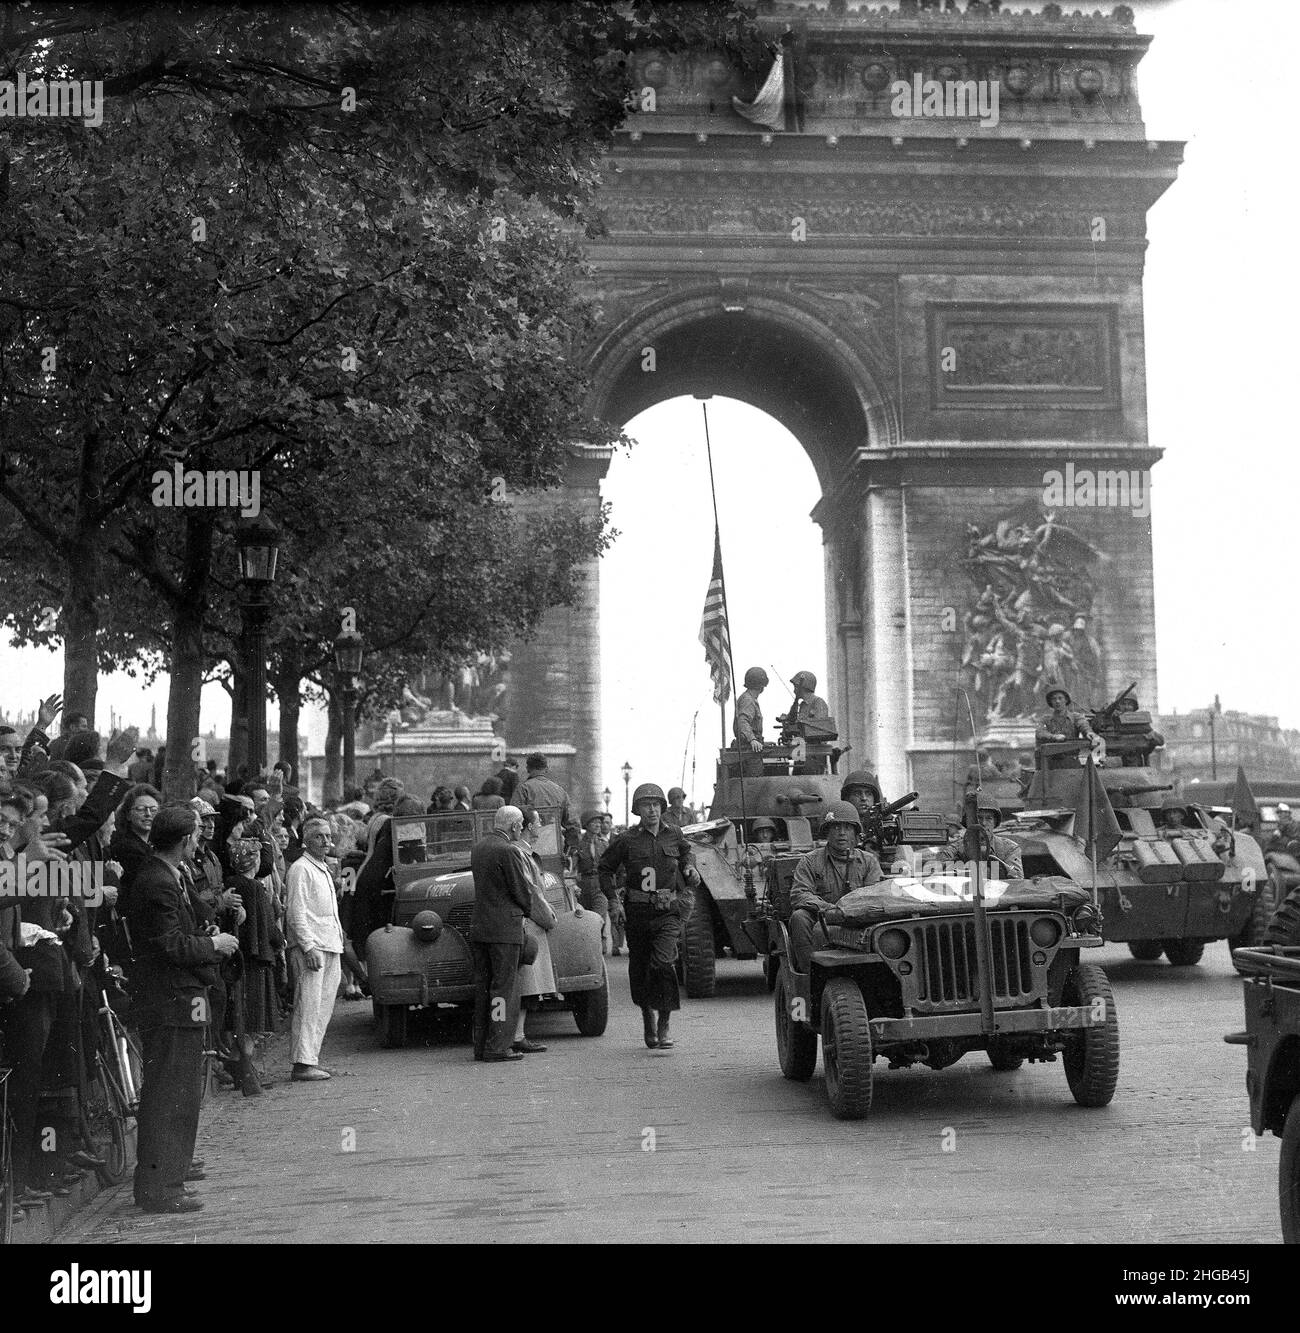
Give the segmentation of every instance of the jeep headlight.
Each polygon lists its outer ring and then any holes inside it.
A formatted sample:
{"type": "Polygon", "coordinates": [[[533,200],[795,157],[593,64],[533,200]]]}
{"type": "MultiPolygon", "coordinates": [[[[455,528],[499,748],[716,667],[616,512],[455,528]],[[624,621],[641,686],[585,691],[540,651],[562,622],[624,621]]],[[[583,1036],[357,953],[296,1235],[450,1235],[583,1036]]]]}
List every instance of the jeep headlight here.
{"type": "Polygon", "coordinates": [[[1029,929],[1030,936],[1034,943],[1043,948],[1049,948],[1057,944],[1062,934],[1062,929],[1060,925],[1054,918],[1044,917],[1033,921],[1029,929]]]}
{"type": "Polygon", "coordinates": [[[876,950],[887,959],[896,960],[905,956],[910,949],[911,939],[909,933],[897,927],[883,930],[877,935],[875,943],[876,950]]]}

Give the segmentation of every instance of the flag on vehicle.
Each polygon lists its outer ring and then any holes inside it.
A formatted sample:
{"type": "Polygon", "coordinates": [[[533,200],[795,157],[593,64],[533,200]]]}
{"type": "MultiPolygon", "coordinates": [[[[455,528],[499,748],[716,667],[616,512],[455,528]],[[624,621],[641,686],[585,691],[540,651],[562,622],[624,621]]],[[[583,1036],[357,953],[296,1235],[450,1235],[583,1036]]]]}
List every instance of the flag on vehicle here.
{"type": "Polygon", "coordinates": [[[1093,757],[1090,752],[1076,805],[1073,835],[1082,842],[1094,860],[1103,859],[1119,844],[1121,831],[1107,793],[1101,781],[1093,757]]]}
{"type": "Polygon", "coordinates": [[[727,701],[731,688],[731,654],[723,578],[719,531],[715,528],[715,545],[712,574],[707,591],[698,639],[703,646],[713,682],[713,700],[721,706],[727,701]]]}
{"type": "Polygon", "coordinates": [[[1238,765],[1235,783],[1229,794],[1228,804],[1233,811],[1235,826],[1239,829],[1248,824],[1253,828],[1257,826],[1259,821],[1258,806],[1245,774],[1243,766],[1238,765]]]}

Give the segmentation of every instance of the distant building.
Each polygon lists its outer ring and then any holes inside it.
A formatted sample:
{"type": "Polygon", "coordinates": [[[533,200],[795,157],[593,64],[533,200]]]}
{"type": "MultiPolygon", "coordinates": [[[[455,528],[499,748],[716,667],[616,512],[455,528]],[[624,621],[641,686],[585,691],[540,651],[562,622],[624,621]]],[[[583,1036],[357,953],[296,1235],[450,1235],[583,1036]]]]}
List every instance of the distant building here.
{"type": "Polygon", "coordinates": [[[1240,764],[1254,788],[1271,781],[1300,780],[1300,731],[1281,728],[1276,717],[1229,710],[1214,714],[1212,745],[1209,707],[1182,713],[1158,714],[1155,727],[1165,735],[1165,747],[1155,755],[1156,766],[1182,783],[1210,781],[1216,771],[1219,782],[1231,782],[1240,764]]]}

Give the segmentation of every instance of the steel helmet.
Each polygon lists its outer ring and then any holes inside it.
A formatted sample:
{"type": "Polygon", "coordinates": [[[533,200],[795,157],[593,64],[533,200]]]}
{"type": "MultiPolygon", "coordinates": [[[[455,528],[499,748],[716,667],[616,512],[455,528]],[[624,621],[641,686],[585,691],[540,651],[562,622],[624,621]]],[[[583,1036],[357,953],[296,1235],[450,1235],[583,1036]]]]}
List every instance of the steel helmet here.
{"type": "Polygon", "coordinates": [[[1072,703],[1072,699],[1068,690],[1058,683],[1048,685],[1044,693],[1045,702],[1050,706],[1052,696],[1058,693],[1064,695],[1067,707],[1072,703]]]}
{"type": "Polygon", "coordinates": [[[650,799],[657,800],[663,808],[667,806],[667,801],[661,787],[653,783],[642,783],[634,792],[631,805],[634,812],[642,801],[650,799]]]}
{"type": "Polygon", "coordinates": [[[848,800],[848,792],[857,787],[865,787],[873,791],[876,797],[876,803],[883,803],[883,797],[876,775],[868,770],[855,770],[846,776],[842,783],[840,795],[842,800],[848,800]]]}
{"type": "Polygon", "coordinates": [[[679,787],[674,787],[669,790],[668,795],[669,801],[674,797],[680,797],[685,802],[686,795],[685,790],[679,787]]]}
{"type": "Polygon", "coordinates": [[[443,924],[441,917],[435,912],[431,910],[422,910],[412,919],[411,928],[417,939],[422,942],[429,943],[436,941],[442,932],[443,924]]]}
{"type": "Polygon", "coordinates": [[[811,691],[816,690],[817,682],[816,674],[802,670],[795,673],[791,679],[791,686],[795,689],[805,689],[811,691]]]}
{"type": "Polygon", "coordinates": [[[773,820],[765,816],[760,816],[752,821],[750,825],[750,831],[751,837],[761,830],[766,829],[776,832],[776,826],[773,820]]]}
{"type": "Polygon", "coordinates": [[[1186,798],[1173,795],[1164,798],[1161,804],[1161,810],[1167,810],[1176,809],[1181,811],[1185,809],[1187,803],[1186,798]]]}
{"type": "Polygon", "coordinates": [[[823,817],[821,828],[824,833],[829,827],[835,824],[848,824],[861,832],[861,820],[857,808],[849,801],[841,801],[830,804],[823,817]]]}
{"type": "Polygon", "coordinates": [[[601,820],[605,817],[603,812],[595,810],[583,811],[581,822],[583,828],[589,828],[594,821],[601,820]]]}
{"type": "Polygon", "coordinates": [[[1278,804],[1275,809],[1278,815],[1284,814],[1291,815],[1291,806],[1284,802],[1278,804]]]}
{"type": "Polygon", "coordinates": [[[760,667],[751,667],[744,674],[744,684],[746,688],[764,687],[770,682],[765,670],[760,667]]]}

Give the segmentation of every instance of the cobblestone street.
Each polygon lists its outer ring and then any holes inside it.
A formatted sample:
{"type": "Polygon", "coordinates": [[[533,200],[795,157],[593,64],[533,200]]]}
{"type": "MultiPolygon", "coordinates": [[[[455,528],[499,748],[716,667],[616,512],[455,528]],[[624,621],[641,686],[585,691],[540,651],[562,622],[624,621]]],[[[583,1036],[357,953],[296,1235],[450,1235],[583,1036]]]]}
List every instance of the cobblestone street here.
{"type": "Polygon", "coordinates": [[[132,1206],[129,1186],[102,1195],[59,1239],[73,1242],[566,1241],[848,1241],[1277,1242],[1277,1140],[1267,1136],[1251,1148],[1244,1082],[1245,1052],[1222,1044],[1222,1034],[1242,1025],[1241,987],[1219,942],[1194,969],[1137,963],[1120,945],[1102,951],[1119,1003],[1122,1055],[1119,1091],[1105,1111],[1075,1107],[1059,1062],[998,1074],[977,1054],[946,1070],[877,1071],[875,1110],[864,1123],[837,1123],[826,1108],[820,1070],[807,1087],[782,1080],[776,1063],[770,1001],[755,963],[722,962],[718,998],[689,1002],[673,1024],[679,1045],[669,1054],[646,1051],[627,994],[626,959],[610,960],[614,998],[610,1029],[602,1039],[582,1039],[565,1013],[529,1023],[550,1050],[512,1066],[476,1066],[461,1035],[416,1026],[406,1051],[381,1050],[366,1006],[339,1003],[323,1055],[333,1081],[293,1086],[282,1048],[273,1060],[275,1087],[255,1101],[225,1091],[206,1104],[197,1151],[207,1162],[203,1213],[184,1218],[146,1217],[132,1206]]]}

